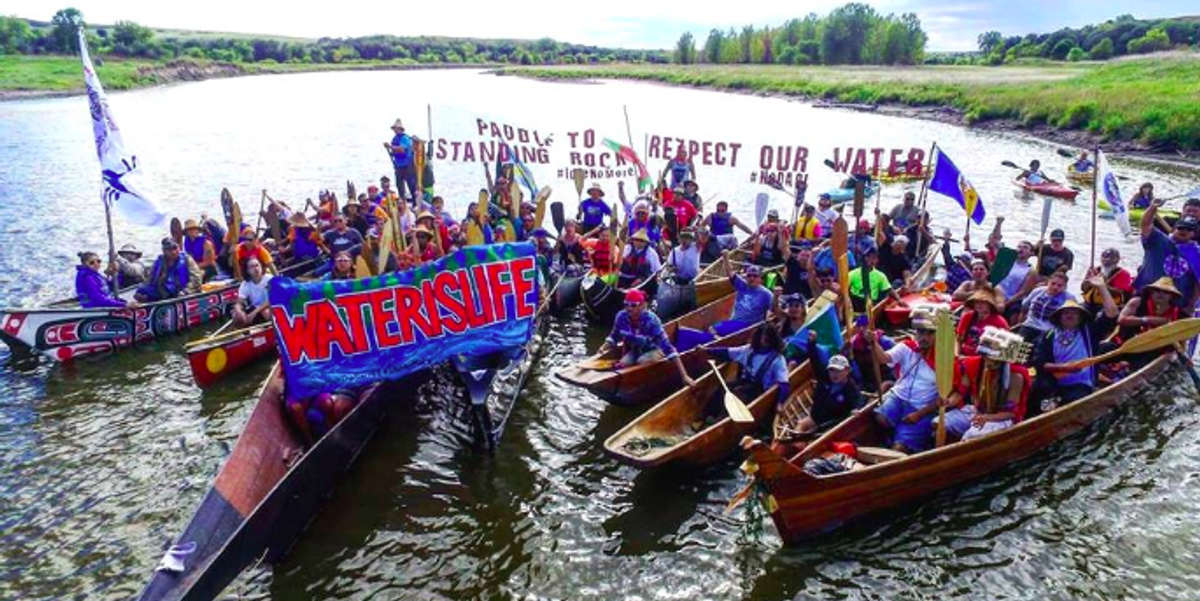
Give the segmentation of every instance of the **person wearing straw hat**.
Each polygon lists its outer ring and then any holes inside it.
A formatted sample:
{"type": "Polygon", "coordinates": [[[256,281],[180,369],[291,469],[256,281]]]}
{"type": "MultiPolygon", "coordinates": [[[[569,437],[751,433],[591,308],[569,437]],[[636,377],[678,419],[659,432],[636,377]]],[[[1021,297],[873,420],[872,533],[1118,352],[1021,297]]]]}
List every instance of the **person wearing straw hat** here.
{"type": "Polygon", "coordinates": [[[420,262],[427,262],[435,260],[444,254],[440,246],[433,241],[433,233],[426,225],[417,225],[414,229],[414,235],[416,242],[411,250],[414,259],[419,259],[420,262]]]}
{"type": "Polygon", "coordinates": [[[303,213],[294,213],[286,220],[290,226],[284,247],[285,252],[290,252],[293,263],[297,263],[318,257],[322,252],[328,253],[328,248],[316,227],[311,224],[303,213]]]}
{"type": "Polygon", "coordinates": [[[217,256],[215,247],[204,232],[198,222],[193,219],[187,219],[184,225],[183,249],[202,271],[204,283],[217,277],[218,273],[216,264],[217,256]]]}
{"type": "Polygon", "coordinates": [[[631,235],[629,244],[626,245],[623,251],[618,280],[618,288],[625,289],[639,287],[660,271],[661,263],[657,253],[650,246],[651,241],[645,230],[638,230],[631,235]]]}
{"type": "Polygon", "coordinates": [[[133,243],[127,243],[118,250],[115,257],[115,261],[110,262],[105,272],[109,277],[116,275],[116,285],[118,290],[143,283],[146,279],[147,268],[141,260],[142,253],[133,243]]]}
{"type": "Polygon", "coordinates": [[[1140,333],[1168,324],[1181,318],[1182,313],[1177,300],[1182,296],[1170,277],[1164,276],[1142,288],[1138,296],[1131,298],[1121,311],[1118,321],[1120,328],[1120,339],[1126,340],[1140,333]]]}
{"type": "Polygon", "coordinates": [[[617,368],[665,360],[671,361],[675,367],[680,378],[689,386],[694,386],[695,382],[687,372],[676,349],[667,335],[659,318],[653,313],[646,310],[646,294],[640,290],[636,289],[625,292],[624,308],[616,316],[612,330],[597,353],[603,355],[615,349],[621,351],[621,357],[616,364],[617,368]]]}
{"type": "Polygon", "coordinates": [[[996,289],[989,288],[982,288],[973,293],[966,301],[968,309],[963,313],[956,328],[956,334],[960,347],[960,355],[967,356],[973,356],[978,354],[979,343],[986,328],[994,328],[1002,330],[1008,330],[1009,324],[1002,314],[1004,303],[1003,291],[996,289]]]}
{"type": "Polygon", "coordinates": [[[605,194],[599,183],[594,182],[586,191],[587,197],[583,199],[578,208],[576,220],[582,224],[582,231],[588,233],[602,226],[605,218],[613,215],[612,210],[603,198],[605,194]]]}
{"type": "Polygon", "coordinates": [[[435,233],[435,240],[440,241],[442,254],[444,254],[449,251],[451,241],[448,228],[432,213],[428,211],[422,211],[417,218],[417,224],[422,225],[431,233],[435,233]]]}
{"type": "Polygon", "coordinates": [[[1098,269],[1089,271],[1088,282],[1102,294],[1103,312],[1095,319],[1084,305],[1074,299],[1067,300],[1049,316],[1050,329],[1036,341],[1030,363],[1037,371],[1030,404],[1026,410],[1026,417],[1033,417],[1050,408],[1075,401],[1092,393],[1097,385],[1098,365],[1068,372],[1067,364],[1094,356],[1102,352],[1101,344],[1116,325],[1118,310],[1098,269]]]}
{"type": "Polygon", "coordinates": [[[642,199],[635,203],[633,209],[633,218],[629,220],[627,234],[631,236],[638,231],[645,232],[652,245],[657,245],[661,239],[662,233],[651,214],[652,212],[649,200],[642,199]]]}
{"type": "Polygon", "coordinates": [[[402,120],[397,117],[391,128],[394,134],[390,143],[385,142],[384,147],[389,153],[392,159],[396,180],[397,192],[414,203],[417,196],[416,174],[414,162],[413,139],[406,133],[402,120]],[[407,196],[405,196],[405,188],[407,188],[407,196]]]}
{"type": "Polygon", "coordinates": [[[874,357],[880,364],[896,370],[897,377],[893,386],[884,394],[882,402],[875,410],[875,418],[880,426],[892,433],[892,449],[906,453],[915,453],[931,448],[934,437],[934,419],[938,412],[939,397],[934,359],[936,324],[927,314],[913,316],[912,324],[915,336],[885,351],[873,331],[860,331],[860,336],[864,335],[874,357]]]}

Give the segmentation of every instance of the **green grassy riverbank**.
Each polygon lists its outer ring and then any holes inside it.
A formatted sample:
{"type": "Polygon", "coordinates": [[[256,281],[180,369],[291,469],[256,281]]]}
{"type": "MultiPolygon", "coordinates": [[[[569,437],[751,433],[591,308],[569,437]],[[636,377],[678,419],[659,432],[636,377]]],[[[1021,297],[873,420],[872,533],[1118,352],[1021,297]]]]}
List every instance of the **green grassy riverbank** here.
{"type": "Polygon", "coordinates": [[[1105,140],[1131,140],[1158,151],[1200,149],[1200,54],[1179,53],[1136,59],[1126,59],[1102,63],[1051,63],[995,67],[979,66],[880,67],[719,65],[610,65],[579,67],[509,67],[504,73],[540,78],[569,80],[606,78],[649,81],[675,85],[812,98],[847,103],[920,107],[949,107],[957,110],[967,124],[981,124],[998,120],[1011,120],[1028,127],[1048,126],[1062,131],[1079,130],[1105,140]]]}

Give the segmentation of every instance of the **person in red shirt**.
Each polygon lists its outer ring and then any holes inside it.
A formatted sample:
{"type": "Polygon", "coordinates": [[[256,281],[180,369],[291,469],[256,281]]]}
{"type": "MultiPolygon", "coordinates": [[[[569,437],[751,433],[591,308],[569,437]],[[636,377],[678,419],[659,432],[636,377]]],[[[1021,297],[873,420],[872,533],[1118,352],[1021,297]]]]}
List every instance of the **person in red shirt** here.
{"type": "Polygon", "coordinates": [[[249,258],[253,257],[257,258],[264,269],[274,275],[278,273],[272,257],[270,253],[266,248],[262,246],[256,233],[253,229],[246,227],[242,232],[241,237],[242,241],[238,245],[236,249],[236,259],[242,267],[242,272],[245,273],[245,263],[249,258]]]}
{"type": "MultiPolygon", "coordinates": [[[[1115,248],[1108,248],[1101,254],[1101,274],[1104,278],[1110,293],[1118,307],[1122,307],[1135,295],[1134,284],[1134,276],[1127,270],[1120,266],[1121,253],[1115,248]]],[[[1082,285],[1083,298],[1088,310],[1095,314],[1103,305],[1099,292],[1085,281],[1082,285]]]]}
{"type": "Polygon", "coordinates": [[[1001,313],[1005,304],[1002,292],[998,289],[990,288],[975,291],[967,300],[968,308],[963,314],[959,321],[956,332],[960,347],[960,356],[975,356],[979,354],[978,346],[985,328],[990,327],[1007,330],[1010,326],[1001,313]]]}
{"type": "Polygon", "coordinates": [[[443,254],[448,253],[451,245],[451,239],[449,231],[445,224],[433,214],[429,212],[422,212],[417,219],[417,225],[423,226],[432,234],[436,232],[435,238],[440,245],[443,254]]]}
{"type": "MultiPolygon", "coordinates": [[[[698,214],[694,206],[689,202],[683,198],[682,189],[680,188],[673,191],[668,189],[663,191],[663,196],[662,205],[664,209],[669,208],[673,210],[676,217],[677,224],[680,231],[691,226],[698,214]]],[[[678,232],[671,232],[672,239],[678,232]]]]}

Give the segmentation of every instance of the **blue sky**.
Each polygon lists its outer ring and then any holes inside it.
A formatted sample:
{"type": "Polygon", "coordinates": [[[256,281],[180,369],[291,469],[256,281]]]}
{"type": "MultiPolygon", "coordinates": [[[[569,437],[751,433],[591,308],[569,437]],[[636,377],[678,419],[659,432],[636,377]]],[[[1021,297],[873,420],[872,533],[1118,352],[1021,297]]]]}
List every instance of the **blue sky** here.
{"type": "MultiPolygon", "coordinates": [[[[72,5],[81,10],[89,22],[110,23],[122,18],[157,27],[316,37],[343,37],[376,34],[530,38],[546,37],[578,43],[636,48],[670,48],[684,31],[690,31],[701,43],[712,28],[776,25],[811,12],[824,14],[845,0],[811,0],[789,3],[775,1],[741,0],[736,2],[631,0],[603,0],[589,4],[543,0],[477,3],[446,1],[439,2],[342,0],[312,6],[276,0],[206,0],[199,2],[128,0],[4,0],[0,13],[47,21],[59,8],[72,5]]],[[[1062,27],[1100,22],[1126,12],[1142,18],[1200,14],[1200,4],[1195,0],[1141,0],[1137,2],[1105,0],[1062,0],[1054,2],[1027,0],[951,0],[943,4],[910,0],[877,0],[868,2],[882,13],[916,12],[930,37],[929,50],[974,50],[976,35],[993,28],[1007,35],[1053,31],[1062,27]]]]}

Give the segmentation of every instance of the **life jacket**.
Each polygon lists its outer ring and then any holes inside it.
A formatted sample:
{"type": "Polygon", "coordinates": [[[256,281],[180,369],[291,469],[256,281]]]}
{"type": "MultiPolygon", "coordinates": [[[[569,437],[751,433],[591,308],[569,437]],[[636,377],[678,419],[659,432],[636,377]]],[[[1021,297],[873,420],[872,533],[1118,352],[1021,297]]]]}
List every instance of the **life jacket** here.
{"type": "MultiPolygon", "coordinates": [[[[1127,300],[1126,295],[1126,291],[1113,285],[1113,283],[1117,276],[1126,273],[1124,269],[1118,268],[1110,275],[1104,278],[1111,296],[1115,304],[1119,307],[1125,306],[1127,300]]],[[[1083,299],[1085,303],[1095,305],[1101,305],[1103,302],[1103,297],[1096,288],[1092,288],[1083,293],[1083,299]]]]}
{"type": "Polygon", "coordinates": [[[733,234],[731,219],[732,215],[729,213],[719,213],[715,212],[710,215],[711,219],[710,230],[713,236],[733,234]]]}
{"type": "Polygon", "coordinates": [[[813,241],[818,238],[817,231],[819,223],[815,217],[803,217],[796,222],[793,234],[793,239],[798,240],[804,240],[813,241]]]}
{"type": "Polygon", "coordinates": [[[189,237],[185,236],[183,242],[183,246],[186,253],[197,263],[203,265],[205,258],[205,243],[207,240],[205,235],[203,234],[193,239],[189,237]]]}
{"type": "Polygon", "coordinates": [[[601,273],[608,273],[612,271],[612,264],[611,245],[607,239],[602,238],[597,241],[592,250],[592,264],[594,269],[601,273]]]}
{"type": "Polygon", "coordinates": [[[186,256],[181,255],[170,268],[166,268],[166,261],[164,257],[159,257],[156,261],[153,268],[150,283],[154,288],[158,296],[158,300],[173,298],[179,295],[187,288],[189,281],[189,274],[186,256]]]}
{"type": "Polygon", "coordinates": [[[623,258],[620,269],[619,282],[619,287],[626,288],[633,285],[633,282],[639,279],[645,281],[651,274],[651,269],[648,262],[646,253],[651,251],[648,248],[640,252],[633,250],[623,258]]]}
{"type": "MultiPolygon", "coordinates": [[[[985,362],[983,357],[974,356],[963,358],[956,362],[959,372],[955,377],[955,390],[963,395],[964,399],[974,404],[980,413],[994,413],[1003,410],[1003,405],[998,403],[994,406],[988,406],[995,399],[979,399],[981,380],[985,362]]],[[[1013,384],[1013,379],[1018,378],[1022,381],[1021,394],[1014,410],[1014,423],[1022,421],[1025,415],[1028,397],[1032,386],[1032,379],[1027,367],[1015,364],[1009,364],[1010,374],[1010,388],[1013,384]]],[[[994,385],[999,385],[1000,381],[998,372],[994,385]]],[[[1006,393],[1003,398],[1007,397],[1006,393]]]]}
{"type": "MultiPolygon", "coordinates": [[[[1148,293],[1142,299],[1135,311],[1136,317],[1146,317],[1150,316],[1159,317],[1165,317],[1171,322],[1177,321],[1180,317],[1180,312],[1179,307],[1172,304],[1165,313],[1158,313],[1148,293]]],[[[1123,342],[1136,335],[1152,329],[1157,326],[1143,325],[1131,327],[1121,327],[1118,336],[1118,341],[1123,342]]]]}

